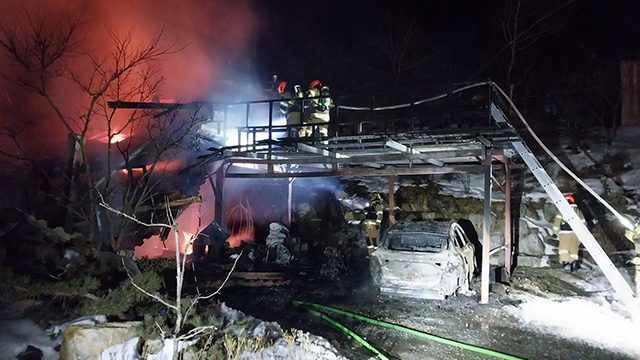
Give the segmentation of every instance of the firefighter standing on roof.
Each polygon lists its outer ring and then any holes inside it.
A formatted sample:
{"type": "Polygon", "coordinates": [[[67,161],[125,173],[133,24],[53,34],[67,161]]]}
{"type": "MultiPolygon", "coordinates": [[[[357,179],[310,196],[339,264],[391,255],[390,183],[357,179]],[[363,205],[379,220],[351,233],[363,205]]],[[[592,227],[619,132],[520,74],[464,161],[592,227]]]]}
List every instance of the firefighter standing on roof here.
{"type": "MultiPolygon", "coordinates": [[[[580,242],[578,237],[570,226],[565,220],[561,214],[557,214],[553,223],[553,233],[559,237],[559,249],[558,247],[559,260],[564,270],[565,269],[569,269],[572,271],[577,271],[580,267],[579,254],[578,254],[580,242]]],[[[579,208],[578,208],[572,195],[565,195],[565,199],[569,202],[570,206],[581,221],[586,224],[586,221],[583,214],[579,208]]]]}
{"type": "Polygon", "coordinates": [[[365,218],[363,222],[365,232],[365,236],[367,240],[367,246],[369,256],[380,244],[380,229],[383,217],[384,208],[382,204],[382,200],[380,195],[374,192],[371,196],[370,203],[364,208],[365,218]]]}
{"type": "Polygon", "coordinates": [[[297,137],[301,130],[299,126],[301,123],[301,115],[302,109],[301,100],[304,95],[300,85],[295,85],[292,91],[289,85],[284,81],[279,84],[278,91],[282,98],[280,105],[280,110],[286,117],[286,123],[288,127],[288,131],[291,137],[297,137]]]}
{"type": "Polygon", "coordinates": [[[307,93],[307,97],[311,98],[309,120],[309,124],[314,125],[323,124],[325,125],[320,125],[315,128],[312,126],[305,128],[305,136],[312,136],[310,135],[326,137],[328,136],[328,124],[330,120],[330,110],[333,106],[328,87],[321,84],[319,80],[315,80],[311,83],[307,93]]]}

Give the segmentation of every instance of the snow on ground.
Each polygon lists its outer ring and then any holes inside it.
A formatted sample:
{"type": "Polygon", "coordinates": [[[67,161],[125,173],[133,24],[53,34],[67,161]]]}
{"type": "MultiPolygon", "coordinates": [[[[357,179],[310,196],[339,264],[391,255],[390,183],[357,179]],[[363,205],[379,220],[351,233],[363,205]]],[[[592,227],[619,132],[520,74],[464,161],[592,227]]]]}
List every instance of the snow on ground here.
{"type": "Polygon", "coordinates": [[[52,327],[51,329],[45,330],[39,327],[32,321],[22,318],[16,318],[15,314],[19,312],[15,306],[7,306],[2,303],[2,312],[0,312],[0,360],[15,360],[17,356],[25,351],[29,345],[41,350],[43,354],[42,360],[57,360],[60,354],[55,349],[61,342],[61,334],[68,326],[73,325],[104,323],[107,317],[101,316],[87,316],[62,324],[52,327]]]}
{"type": "Polygon", "coordinates": [[[15,360],[17,356],[26,350],[29,344],[39,349],[43,352],[43,360],[57,360],[59,353],[53,349],[56,344],[54,340],[50,339],[47,333],[36,326],[33,322],[23,319],[8,319],[4,320],[0,320],[0,360],[15,360]]]}
{"type": "Polygon", "coordinates": [[[640,318],[633,319],[626,307],[614,299],[614,295],[610,285],[602,273],[597,267],[590,270],[580,270],[579,275],[568,275],[562,279],[567,280],[593,295],[586,297],[545,298],[527,294],[518,296],[523,302],[517,306],[508,306],[504,308],[506,312],[520,320],[521,326],[537,332],[549,333],[567,339],[583,341],[600,348],[613,350],[627,354],[634,357],[640,358],[640,343],[637,339],[637,335],[640,331],[640,318]]]}
{"type": "Polygon", "coordinates": [[[640,358],[640,343],[637,338],[640,328],[640,322],[632,320],[613,309],[609,302],[601,297],[577,298],[569,298],[562,300],[557,300],[535,297],[527,299],[517,307],[509,307],[504,309],[510,314],[520,319],[524,327],[541,332],[553,334],[560,337],[587,342],[601,348],[615,350],[640,358]]]}

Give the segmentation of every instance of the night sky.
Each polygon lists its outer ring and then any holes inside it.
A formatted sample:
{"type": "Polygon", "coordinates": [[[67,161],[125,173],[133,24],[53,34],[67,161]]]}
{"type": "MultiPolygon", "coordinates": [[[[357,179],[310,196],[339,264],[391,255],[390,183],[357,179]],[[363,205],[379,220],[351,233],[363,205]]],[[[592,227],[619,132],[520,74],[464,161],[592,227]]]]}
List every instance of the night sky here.
{"type": "MultiPolygon", "coordinates": [[[[509,53],[501,50],[507,45],[497,21],[506,8],[504,0],[482,1],[455,0],[443,1],[329,1],[315,2],[280,0],[272,0],[267,2],[258,2],[257,11],[261,20],[258,51],[261,77],[271,72],[279,74],[285,80],[304,83],[317,76],[337,89],[348,91],[363,88],[386,88],[394,84],[389,75],[391,68],[389,58],[382,55],[381,46],[390,39],[398,41],[407,31],[407,25],[413,23],[415,29],[408,45],[405,65],[418,64],[400,75],[397,85],[410,86],[423,82],[458,82],[480,80],[491,78],[499,82],[503,80],[509,53]]],[[[521,10],[521,29],[552,13],[547,20],[533,27],[531,33],[548,32],[531,45],[517,52],[514,74],[519,82],[525,76],[541,91],[573,73],[586,73],[613,66],[623,59],[636,59],[640,53],[640,4],[636,1],[579,0],[571,1],[543,0],[528,1],[523,0],[521,10]]]]}
{"type": "MultiPolygon", "coordinates": [[[[492,79],[505,89],[509,54],[500,21],[509,6],[520,2],[515,0],[470,0],[344,1],[240,0],[231,2],[219,0],[187,0],[179,2],[164,0],[93,2],[74,0],[63,2],[42,2],[38,0],[1,0],[0,23],[9,28],[24,26],[25,14],[45,14],[48,24],[82,13],[84,21],[80,34],[87,51],[100,55],[107,54],[109,42],[106,30],[122,33],[130,31],[143,43],[164,29],[163,40],[174,43],[181,51],[157,64],[164,79],[158,98],[163,101],[224,100],[223,95],[236,84],[244,101],[264,97],[259,90],[245,91],[249,82],[254,90],[269,82],[273,73],[291,84],[300,84],[305,88],[314,78],[331,87],[334,95],[416,88],[439,92],[454,84],[492,79]]],[[[640,0],[521,0],[520,28],[532,28],[526,35],[543,34],[534,43],[520,45],[511,74],[516,103],[542,98],[547,92],[594,87],[606,88],[609,93],[619,92],[619,60],[640,58],[640,0]]],[[[52,150],[46,144],[50,139],[65,139],[67,130],[51,121],[52,110],[39,98],[0,77],[0,120],[3,125],[34,118],[35,124],[24,133],[27,150],[60,151],[65,141],[52,150]],[[43,131],[52,135],[45,138],[38,136],[43,131]]],[[[54,81],[52,88],[64,111],[75,117],[87,102],[68,81],[54,81]]],[[[0,59],[0,72],[11,75],[14,65],[3,55],[0,59]]],[[[90,66],[74,58],[72,68],[91,74],[90,66]]],[[[97,137],[104,129],[97,125],[91,128],[97,137]]],[[[591,96],[575,93],[573,97],[587,99],[591,96]]]]}

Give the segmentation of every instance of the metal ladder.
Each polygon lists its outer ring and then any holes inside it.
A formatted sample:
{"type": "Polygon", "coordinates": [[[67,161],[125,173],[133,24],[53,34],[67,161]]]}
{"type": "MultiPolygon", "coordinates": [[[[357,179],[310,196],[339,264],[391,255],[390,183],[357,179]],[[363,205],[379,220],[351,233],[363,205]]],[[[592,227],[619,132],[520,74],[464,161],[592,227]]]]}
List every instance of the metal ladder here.
{"type": "MultiPolygon", "coordinates": [[[[510,144],[519,155],[533,174],[566,221],[577,235],[584,246],[587,249],[610,283],[623,303],[628,306],[631,311],[637,311],[638,305],[632,289],[612,262],[594,237],[585,225],[576,214],[559,189],[526,144],[521,140],[510,141],[510,144]]],[[[491,115],[498,126],[507,126],[513,128],[500,108],[491,103],[491,115]]]]}

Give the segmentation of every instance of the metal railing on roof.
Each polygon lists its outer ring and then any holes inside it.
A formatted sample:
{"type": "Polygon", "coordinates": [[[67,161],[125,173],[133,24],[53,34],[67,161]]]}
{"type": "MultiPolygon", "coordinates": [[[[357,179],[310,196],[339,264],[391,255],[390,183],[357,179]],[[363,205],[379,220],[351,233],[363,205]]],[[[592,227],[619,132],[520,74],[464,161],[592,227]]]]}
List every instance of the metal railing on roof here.
{"type": "Polygon", "coordinates": [[[421,94],[414,92],[391,91],[387,92],[348,94],[333,96],[332,100],[335,105],[329,112],[330,120],[327,124],[309,124],[313,100],[325,96],[297,98],[293,100],[299,102],[301,124],[286,124],[286,116],[280,109],[281,102],[289,101],[293,99],[276,99],[230,102],[213,102],[197,101],[186,103],[157,103],[109,102],[111,108],[163,110],[157,116],[178,110],[204,110],[209,119],[207,129],[218,141],[228,146],[237,146],[239,150],[255,149],[259,146],[271,146],[281,139],[312,144],[342,136],[357,136],[362,137],[372,134],[390,134],[401,132],[435,131],[445,129],[484,127],[494,125],[491,121],[490,104],[496,101],[492,81],[478,83],[461,85],[449,91],[435,95],[421,94]],[[305,138],[291,136],[306,127],[313,136],[305,138]],[[328,127],[328,136],[320,137],[318,127],[328,127]]]}

